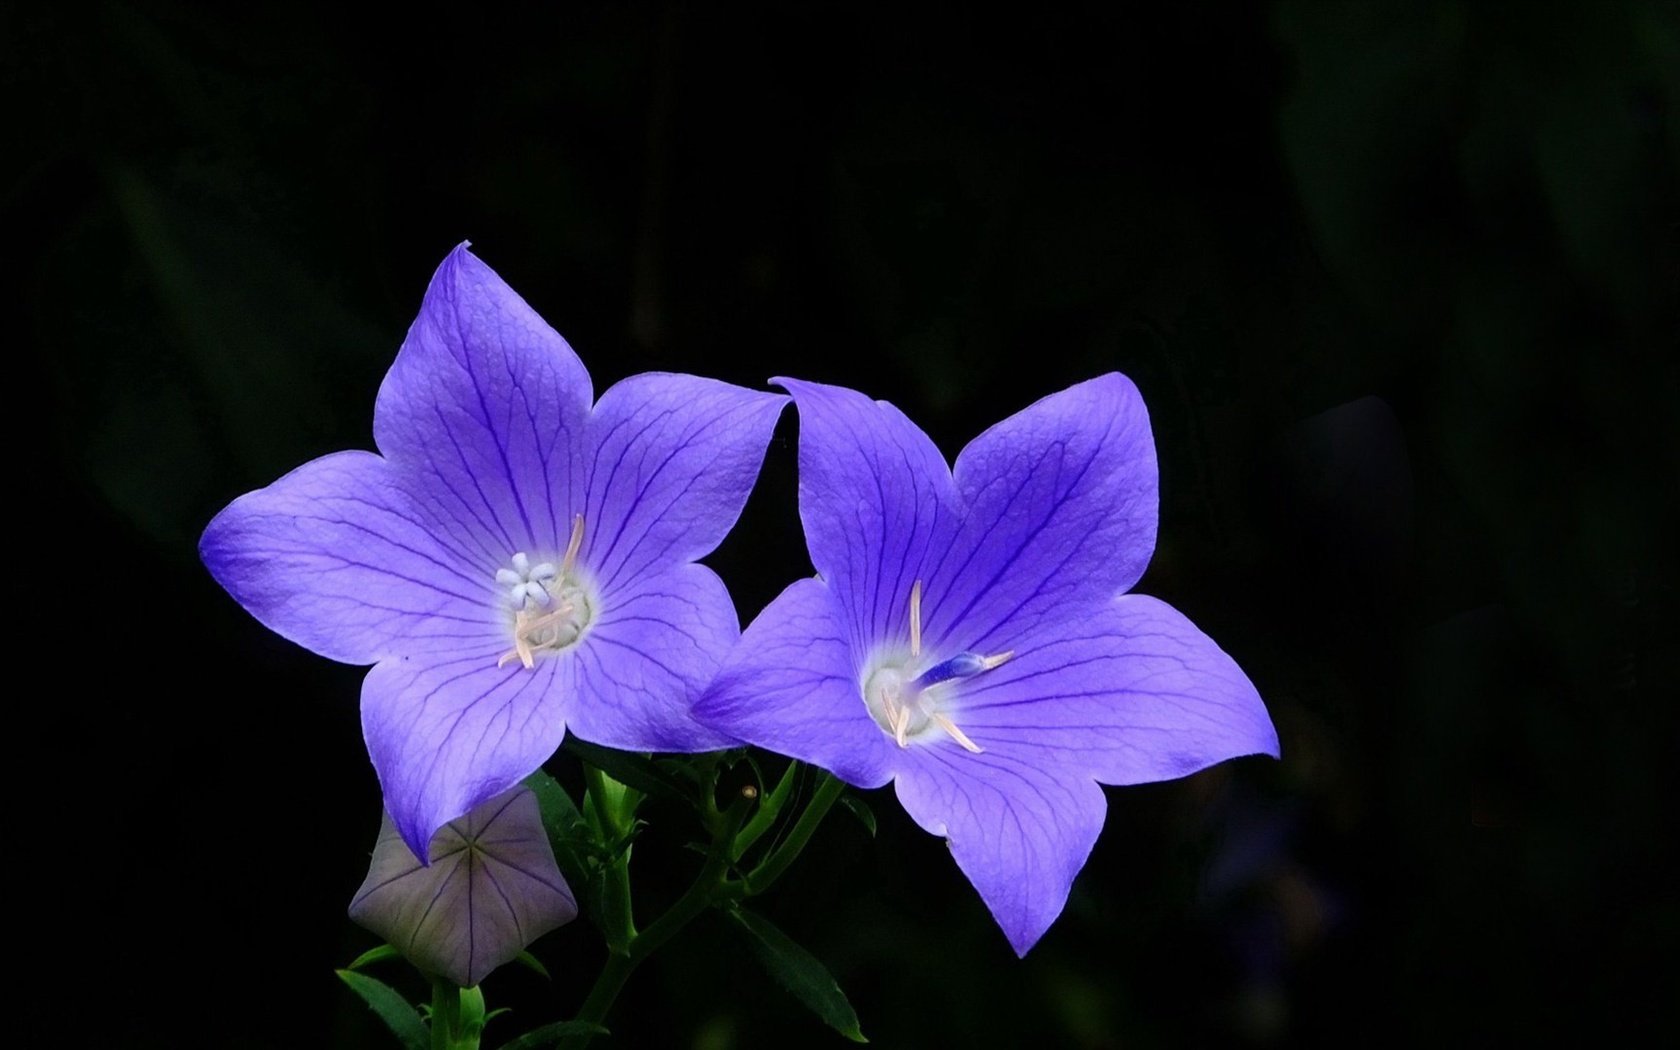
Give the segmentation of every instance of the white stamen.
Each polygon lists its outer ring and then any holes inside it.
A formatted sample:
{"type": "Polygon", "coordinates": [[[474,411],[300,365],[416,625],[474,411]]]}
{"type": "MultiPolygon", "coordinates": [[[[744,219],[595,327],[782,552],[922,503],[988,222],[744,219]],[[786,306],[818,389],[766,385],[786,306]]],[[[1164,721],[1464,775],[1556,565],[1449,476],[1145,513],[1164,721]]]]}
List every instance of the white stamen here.
{"type": "Polygon", "coordinates": [[[910,712],[907,706],[899,705],[895,706],[889,694],[884,689],[882,693],[883,704],[891,723],[896,741],[901,749],[907,747],[907,730],[910,719],[910,712]]]}
{"type": "Polygon", "coordinates": [[[921,650],[921,618],[920,613],[922,586],[922,581],[919,579],[914,582],[910,598],[910,644],[912,657],[919,657],[921,650]]]}
{"type": "Polygon", "coordinates": [[[574,516],[573,526],[568,545],[559,570],[562,574],[570,572],[574,565],[583,540],[584,530],[584,516],[580,513],[574,516]]]}
{"type": "Polygon", "coordinates": [[[913,736],[918,743],[930,743],[930,730],[936,728],[970,753],[982,754],[985,750],[964,732],[947,712],[954,703],[960,714],[960,691],[962,682],[999,667],[1016,656],[1014,650],[983,656],[965,650],[941,662],[938,653],[923,655],[921,608],[923,581],[914,580],[909,599],[909,657],[900,649],[876,663],[862,684],[862,694],[873,718],[900,748],[907,748],[913,736]]]}
{"type": "Polygon", "coordinates": [[[497,666],[502,668],[516,658],[527,669],[533,669],[538,652],[558,652],[574,644],[592,618],[593,604],[587,593],[587,586],[573,575],[583,539],[584,519],[581,514],[574,516],[571,535],[563,560],[557,565],[549,560],[534,564],[528,552],[517,552],[508,559],[511,567],[496,570],[496,582],[506,588],[514,614],[512,628],[514,648],[497,659],[497,666]]]}
{"type": "Polygon", "coordinates": [[[960,730],[952,720],[943,714],[935,712],[931,715],[936,724],[967,750],[972,753],[982,753],[982,749],[960,730]]]}

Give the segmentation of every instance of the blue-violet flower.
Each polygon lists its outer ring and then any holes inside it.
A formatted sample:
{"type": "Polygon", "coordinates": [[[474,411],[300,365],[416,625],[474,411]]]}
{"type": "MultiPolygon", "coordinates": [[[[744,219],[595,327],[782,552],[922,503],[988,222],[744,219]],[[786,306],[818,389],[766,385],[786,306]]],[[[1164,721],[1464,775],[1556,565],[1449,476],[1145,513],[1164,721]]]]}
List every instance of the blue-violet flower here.
{"type": "Polygon", "coordinates": [[[381,454],[351,450],[322,457],[233,502],[207,526],[200,555],[216,579],[259,621],[291,640],[335,661],[374,665],[362,687],[362,729],[389,811],[406,844],[422,859],[436,829],[519,782],[555,751],[567,729],[594,743],[627,750],[692,752],[730,743],[691,718],[690,706],[740,632],[731,598],[714,572],[693,562],[721,542],[745,504],[785,397],[686,375],[640,374],[610,387],[593,406],[591,378],[569,345],[463,244],[443,260],[377,397],[372,431],[381,454]]]}
{"type": "Polygon", "coordinates": [[[930,439],[897,409],[848,389],[782,378],[799,410],[799,507],[816,578],[792,584],[753,621],[695,709],[696,717],[742,740],[822,766],[859,788],[895,783],[898,800],[921,827],[942,837],[1019,954],[1025,954],[1059,914],[1104,822],[1105,799],[1098,783],[1129,784],[1179,777],[1235,755],[1279,753],[1276,732],[1254,688],[1235,662],[1176,610],[1153,598],[1124,594],[1141,576],[1154,548],[1158,510],[1156,457],[1145,408],[1135,386],[1120,374],[1108,374],[1052,395],[988,430],[962,450],[952,470],[930,439]]]}

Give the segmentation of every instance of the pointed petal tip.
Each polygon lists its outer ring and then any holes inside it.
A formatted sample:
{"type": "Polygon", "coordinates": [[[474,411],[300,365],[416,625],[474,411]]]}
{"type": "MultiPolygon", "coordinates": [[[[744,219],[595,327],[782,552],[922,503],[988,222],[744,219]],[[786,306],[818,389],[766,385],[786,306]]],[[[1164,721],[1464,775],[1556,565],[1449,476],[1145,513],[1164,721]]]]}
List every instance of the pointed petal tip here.
{"type": "Polygon", "coordinates": [[[1039,931],[1035,933],[1024,931],[1015,931],[1005,930],[1005,935],[1012,949],[1019,959],[1024,959],[1026,955],[1038,942],[1045,931],[1039,931]]]}
{"type": "Polygon", "coordinates": [[[398,824],[399,835],[423,869],[431,867],[430,845],[436,833],[444,825],[440,824],[427,831],[425,824],[401,820],[398,824]]]}

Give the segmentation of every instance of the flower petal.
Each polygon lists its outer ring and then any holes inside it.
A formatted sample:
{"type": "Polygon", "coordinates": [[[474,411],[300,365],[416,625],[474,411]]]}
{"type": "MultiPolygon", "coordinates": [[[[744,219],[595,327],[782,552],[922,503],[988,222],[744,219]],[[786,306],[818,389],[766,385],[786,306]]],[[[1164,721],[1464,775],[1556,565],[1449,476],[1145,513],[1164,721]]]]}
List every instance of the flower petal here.
{"type": "Polygon", "coordinates": [[[1081,773],[1111,784],[1133,784],[1181,777],[1231,757],[1253,754],[1279,755],[1277,733],[1252,683],[1229,656],[1174,608],[1145,595],[1123,595],[1094,615],[1025,641],[1012,660],[961,687],[954,721],[988,753],[1007,754],[1034,765],[1081,773]]]}
{"type": "Polygon", "coordinates": [[[592,394],[590,377],[569,345],[484,263],[461,245],[444,260],[431,281],[417,316],[379,392],[374,419],[375,442],[403,476],[412,480],[431,524],[450,544],[494,573],[514,552],[530,552],[539,561],[564,551],[572,526],[576,450],[580,449],[592,394]]]}
{"type": "Polygon", "coordinates": [[[985,431],[960,453],[953,473],[966,513],[959,536],[934,564],[924,587],[925,634],[980,653],[1007,650],[1044,620],[1076,620],[1088,609],[1131,587],[1142,574],[1154,549],[1158,509],[1156,457],[1145,406],[1133,383],[1112,372],[1051,395],[985,431]]]}
{"type": "Polygon", "coordinates": [[[586,537],[582,557],[608,591],[621,580],[694,560],[712,551],[734,525],[756,480],[773,429],[786,397],[687,375],[651,373],[622,380],[603,394],[589,422],[588,494],[585,501],[586,537]]]}
{"type": "Polygon", "coordinates": [[[946,837],[954,858],[991,912],[1019,956],[1027,953],[1063,910],[1074,878],[1088,857],[1103,824],[1107,805],[1100,787],[1087,777],[1059,775],[1005,754],[971,754],[954,746],[935,745],[910,749],[915,757],[896,777],[897,794],[906,811],[924,830],[946,837]]]}
{"type": "Polygon", "coordinates": [[[688,753],[729,748],[735,742],[696,721],[691,708],[740,634],[736,612],[724,584],[709,567],[685,563],[658,575],[635,578],[617,590],[602,592],[603,611],[576,648],[575,696],[566,701],[567,726],[583,740],[620,750],[688,753]]]}
{"type": "Polygon", "coordinates": [[[201,559],[218,582],[265,626],[316,653],[348,663],[368,663],[418,649],[480,644],[496,634],[493,579],[476,573],[454,552],[438,544],[414,504],[404,495],[388,462],[369,452],[351,451],[326,456],[303,465],[267,487],[239,497],[209,523],[199,545],[201,559]]]}
{"type": "Polygon", "coordinates": [[[880,787],[892,776],[895,747],[870,716],[858,693],[858,666],[846,636],[838,602],[822,580],[808,579],[795,582],[765,608],[748,628],[694,710],[698,719],[735,738],[825,768],[857,787],[880,787]]]}
{"type": "Polygon", "coordinates": [[[780,378],[773,380],[793,393],[799,412],[799,506],[812,563],[840,604],[851,645],[860,653],[888,639],[908,638],[908,597],[930,551],[940,552],[947,546],[958,522],[956,493],[946,461],[929,438],[896,408],[843,387],[780,378]]]}
{"type": "Polygon", "coordinates": [[[362,688],[362,720],[365,740],[383,790],[386,806],[405,842],[419,856],[440,827],[507,789],[538,768],[559,746],[565,733],[564,708],[574,689],[575,651],[540,657],[529,671],[516,662],[498,668],[497,661],[509,644],[505,638],[477,649],[461,651],[445,659],[402,658],[384,661],[370,671],[362,688]]]}
{"type": "Polygon", "coordinates": [[[442,828],[431,843],[430,866],[422,866],[399,835],[388,813],[384,817],[367,876],[349,907],[350,918],[384,938],[425,971],[440,974],[462,987],[476,986],[491,970],[511,960],[539,936],[577,917],[576,899],[559,871],[534,795],[520,786],[479,805],[465,817],[442,828]]]}

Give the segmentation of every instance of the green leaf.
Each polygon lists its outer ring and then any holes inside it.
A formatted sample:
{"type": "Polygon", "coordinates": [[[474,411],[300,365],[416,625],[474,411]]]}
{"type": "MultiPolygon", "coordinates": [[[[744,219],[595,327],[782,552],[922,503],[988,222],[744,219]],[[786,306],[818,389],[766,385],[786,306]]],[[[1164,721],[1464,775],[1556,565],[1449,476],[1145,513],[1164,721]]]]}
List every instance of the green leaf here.
{"type": "Polygon", "coordinates": [[[606,1035],[610,1034],[606,1028],[592,1022],[578,1021],[563,1021],[545,1025],[517,1037],[501,1046],[499,1050],[536,1050],[551,1047],[562,1039],[574,1035],[606,1035]]]}
{"type": "Polygon", "coordinates": [[[353,971],[359,971],[374,963],[387,959],[400,957],[400,953],[395,948],[388,944],[383,944],[363,953],[350,963],[346,969],[353,971]]]}
{"type": "Polygon", "coordinates": [[[604,877],[599,845],[580,811],[565,790],[552,776],[540,769],[525,778],[525,784],[536,796],[544,826],[561,872],[576,897],[582,913],[598,928],[603,928],[600,901],[604,877]]]}
{"type": "Polygon", "coordinates": [[[877,833],[877,826],[876,819],[871,809],[862,799],[850,794],[845,794],[839,799],[839,803],[862,823],[871,838],[875,837],[877,833]]]}
{"type": "Polygon", "coordinates": [[[523,951],[516,957],[516,961],[524,965],[546,979],[552,980],[551,975],[542,962],[529,951],[523,951]]]}
{"type": "Polygon", "coordinates": [[[640,791],[646,795],[671,798],[692,803],[693,797],[677,779],[643,755],[613,750],[583,741],[568,734],[564,743],[565,750],[622,784],[640,791]]]}
{"type": "Polygon", "coordinates": [[[749,943],[762,964],[784,987],[828,1025],[850,1040],[861,1043],[868,1041],[861,1032],[858,1019],[849,1001],[823,963],[762,916],[740,908],[732,908],[728,913],[749,936],[749,943]]]}
{"type": "Polygon", "coordinates": [[[340,979],[366,1003],[398,1039],[407,1050],[429,1050],[430,1035],[417,1010],[397,991],[379,980],[348,969],[335,970],[340,979]]]}

